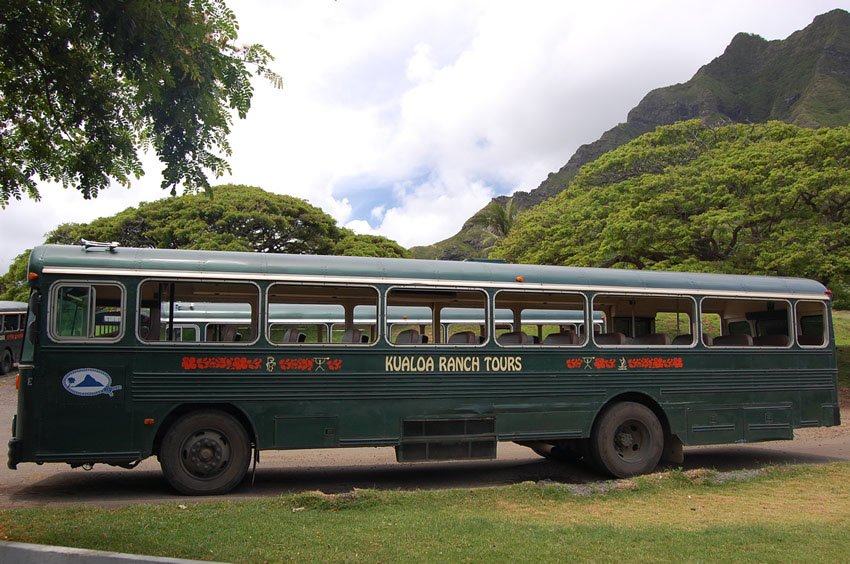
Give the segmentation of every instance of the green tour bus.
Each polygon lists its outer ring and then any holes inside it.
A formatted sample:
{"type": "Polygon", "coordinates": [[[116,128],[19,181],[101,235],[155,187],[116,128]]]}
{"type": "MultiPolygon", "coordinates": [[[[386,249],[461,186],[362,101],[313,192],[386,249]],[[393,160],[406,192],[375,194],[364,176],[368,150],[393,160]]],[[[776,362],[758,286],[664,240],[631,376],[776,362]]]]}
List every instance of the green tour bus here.
{"type": "Polygon", "coordinates": [[[23,302],[2,300],[0,304],[0,375],[10,373],[19,359],[23,342],[24,328],[24,319],[27,309],[27,304],[23,302]]]}
{"type": "Polygon", "coordinates": [[[143,249],[85,242],[81,247],[44,245],[32,251],[28,276],[31,289],[8,464],[62,462],[75,467],[103,463],[127,467],[156,454],[168,483],[182,494],[223,494],[238,485],[261,450],[377,446],[393,446],[399,461],[494,459],[498,441],[514,441],[552,459],[583,459],[609,475],[623,477],[652,471],[660,461],[682,462],[683,446],[792,439],[795,428],[840,425],[836,362],[829,291],[820,283],[805,279],[465,262],[143,249]]]}

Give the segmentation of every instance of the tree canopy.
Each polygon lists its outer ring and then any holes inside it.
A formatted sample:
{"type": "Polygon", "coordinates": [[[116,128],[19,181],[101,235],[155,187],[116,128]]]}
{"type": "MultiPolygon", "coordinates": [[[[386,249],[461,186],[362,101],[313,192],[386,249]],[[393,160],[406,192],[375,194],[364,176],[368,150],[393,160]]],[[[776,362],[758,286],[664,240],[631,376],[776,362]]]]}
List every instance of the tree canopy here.
{"type": "Polygon", "coordinates": [[[342,238],[335,246],[332,254],[344,256],[356,256],[386,258],[405,258],[409,257],[409,252],[403,247],[394,241],[383,236],[349,233],[342,238]]]}
{"type": "Polygon", "coordinates": [[[584,166],[569,187],[557,196],[520,215],[508,236],[496,246],[491,256],[518,262],[566,265],[784,275],[817,279],[829,286],[847,303],[850,278],[850,127],[810,130],[774,121],[761,125],[735,125],[713,128],[694,120],[658,128],[584,166]]]}
{"type": "Polygon", "coordinates": [[[27,302],[29,294],[29,288],[25,283],[27,279],[27,270],[30,254],[30,250],[26,250],[17,256],[12,262],[8,271],[0,279],[0,300],[16,301],[27,302]]]}
{"type": "Polygon", "coordinates": [[[125,185],[143,173],[137,150],[152,148],[164,164],[162,187],[174,192],[179,184],[191,191],[208,188],[207,170],[218,176],[230,170],[224,157],[231,153],[227,139],[234,113],[244,119],[252,98],[251,69],[280,86],[280,78],[269,69],[270,53],[260,45],[236,45],[238,22],[222,0],[18,0],[4,3],[0,13],[0,207],[25,195],[39,200],[37,181],[54,181],[79,190],[86,199],[94,197],[113,180],[125,185]]]}
{"type": "Polygon", "coordinates": [[[286,195],[273,194],[256,187],[237,185],[223,185],[210,188],[208,193],[166,198],[127,209],[113,216],[98,219],[88,224],[63,224],[47,235],[47,243],[78,244],[81,238],[102,241],[118,241],[122,246],[306,254],[342,254],[385,257],[406,256],[406,250],[384,237],[356,235],[349,230],[338,226],[335,220],[320,209],[301,199],[286,195]]]}

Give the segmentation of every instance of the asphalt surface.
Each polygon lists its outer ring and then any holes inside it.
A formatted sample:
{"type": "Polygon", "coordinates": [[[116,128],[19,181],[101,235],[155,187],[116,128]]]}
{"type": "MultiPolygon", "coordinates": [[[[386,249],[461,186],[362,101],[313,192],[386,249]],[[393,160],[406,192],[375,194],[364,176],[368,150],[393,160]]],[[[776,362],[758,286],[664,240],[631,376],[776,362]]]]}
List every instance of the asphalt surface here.
{"type": "MultiPolygon", "coordinates": [[[[327,493],[349,492],[355,489],[436,489],[497,486],[532,481],[550,481],[575,484],[588,483],[607,479],[579,464],[565,464],[545,460],[526,448],[510,443],[499,443],[497,460],[463,462],[398,464],[392,448],[361,448],[263,452],[252,482],[252,474],[230,494],[230,498],[270,497],[292,492],[321,491],[327,493]]],[[[4,460],[0,469],[0,507],[19,507],[66,504],[126,505],[140,503],[179,503],[204,499],[199,497],[187,498],[174,494],[163,478],[156,459],[148,459],[132,470],[99,465],[90,471],[61,464],[20,464],[17,470],[8,470],[4,460]]],[[[771,465],[822,463],[850,459],[850,410],[842,412],[843,426],[836,428],[798,430],[796,440],[750,445],[732,445],[686,448],[683,469],[708,468],[723,470],[756,469],[771,465]]],[[[11,420],[16,408],[14,376],[0,377],[0,438],[4,448],[10,436],[11,420]]]]}

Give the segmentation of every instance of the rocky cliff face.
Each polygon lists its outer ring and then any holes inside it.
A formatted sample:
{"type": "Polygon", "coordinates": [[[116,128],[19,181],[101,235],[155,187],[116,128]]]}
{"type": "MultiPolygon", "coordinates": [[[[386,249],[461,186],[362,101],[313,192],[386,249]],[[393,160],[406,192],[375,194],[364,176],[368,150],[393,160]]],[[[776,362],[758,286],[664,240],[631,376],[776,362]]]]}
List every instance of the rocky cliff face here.
{"type": "MultiPolygon", "coordinates": [[[[597,141],[581,146],[559,171],[552,173],[534,190],[497,198],[487,206],[506,205],[511,198],[516,209],[527,209],[561,192],[576,175],[580,167],[607,152],[659,126],[698,117],[710,123],[783,121],[810,128],[844,125],[850,123],[850,12],[835,10],[819,16],[808,26],[783,40],[768,41],[756,35],[740,33],[735,36],[723,54],[701,68],[688,82],[650,91],[628,114],[626,121],[605,132],[597,141]]],[[[450,238],[426,247],[414,247],[411,251],[415,257],[454,260],[484,256],[498,238],[475,219],[483,210],[466,222],[459,233],[450,238]]]]}

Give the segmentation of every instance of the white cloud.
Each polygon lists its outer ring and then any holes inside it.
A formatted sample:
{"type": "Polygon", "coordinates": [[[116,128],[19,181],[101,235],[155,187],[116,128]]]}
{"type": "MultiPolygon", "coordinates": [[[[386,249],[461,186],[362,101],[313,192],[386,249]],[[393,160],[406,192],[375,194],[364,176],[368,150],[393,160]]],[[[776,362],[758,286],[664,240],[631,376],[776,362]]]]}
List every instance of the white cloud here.
{"type": "Polygon", "coordinates": [[[358,234],[373,235],[379,235],[380,233],[372,227],[367,221],[363,220],[353,220],[349,222],[344,226],[358,234]]]}
{"type": "Polygon", "coordinates": [[[461,178],[452,178],[450,174],[448,178],[440,176],[418,185],[401,184],[395,187],[396,197],[402,204],[386,210],[383,220],[375,231],[394,240],[407,247],[432,243],[457,229],[470,214],[469,210],[477,210],[484,206],[494,195],[491,189],[482,183],[461,178]]]}
{"type": "Polygon", "coordinates": [[[407,63],[406,75],[409,80],[413,82],[421,82],[430,79],[436,72],[436,65],[432,57],[432,48],[429,44],[420,43],[415,46],[414,53],[409,59],[407,63]]]}
{"type": "MultiPolygon", "coordinates": [[[[284,88],[276,91],[258,78],[249,118],[236,122],[231,137],[233,174],[218,181],[253,185],[307,199],[358,232],[383,234],[405,245],[426,244],[449,237],[494,195],[535,188],[549,172],[559,169],[577,148],[626,118],[626,114],[649,90],[689,79],[701,65],[720,55],[735,33],[746,30],[775,40],[809,24],[815,15],[847,4],[838,0],[775,1],[768,8],[759,0],[685,1],[606,1],[589,3],[535,0],[522,3],[487,0],[462,2],[432,0],[390,1],[241,0],[231,3],[240,23],[240,40],[263,43],[278,57],[274,67],[284,77],[284,88]]],[[[43,203],[15,202],[0,212],[0,263],[6,263],[64,221],[85,222],[163,195],[156,160],[146,156],[147,176],[128,190],[115,186],[90,202],[54,186],[42,187],[43,203]]]]}
{"type": "Polygon", "coordinates": [[[370,216],[374,219],[379,220],[383,218],[386,212],[386,206],[382,205],[373,208],[370,213],[370,216]]]}

